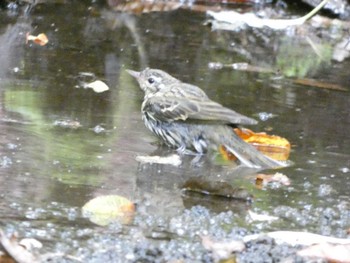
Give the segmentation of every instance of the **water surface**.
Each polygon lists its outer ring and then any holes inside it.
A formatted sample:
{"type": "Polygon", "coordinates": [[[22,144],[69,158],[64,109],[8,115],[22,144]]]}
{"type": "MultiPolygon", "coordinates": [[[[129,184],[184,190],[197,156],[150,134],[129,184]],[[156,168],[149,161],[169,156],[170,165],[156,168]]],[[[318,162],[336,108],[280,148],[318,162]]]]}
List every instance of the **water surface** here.
{"type": "MultiPolygon", "coordinates": [[[[46,4],[36,6],[30,14],[0,10],[0,76],[1,116],[0,157],[1,227],[9,232],[18,231],[21,236],[33,237],[43,241],[45,251],[61,251],[99,262],[107,256],[109,262],[128,259],[135,260],[135,251],[143,251],[140,242],[164,252],[154,257],[180,258],[169,254],[173,249],[171,244],[193,260],[205,260],[206,254],[198,241],[198,234],[204,233],[219,237],[230,237],[242,230],[248,232],[287,229],[302,230],[345,238],[350,222],[349,216],[350,136],[349,92],[297,85],[292,81],[297,78],[311,78],[348,87],[348,75],[349,61],[335,62],[328,55],[330,47],[323,58],[319,58],[307,40],[293,31],[274,32],[264,29],[247,29],[239,32],[215,31],[203,25],[206,15],[186,10],[138,15],[114,13],[105,6],[94,6],[92,10],[88,3],[81,2],[73,4],[46,4]],[[276,117],[261,121],[253,129],[283,136],[293,144],[290,159],[295,165],[278,171],[291,178],[292,185],[255,189],[253,171],[235,171],[233,165],[208,155],[195,167],[191,157],[184,158],[182,166],[140,164],[135,159],[137,155],[169,154],[168,149],[160,148],[141,120],[140,109],[143,93],[124,69],[140,70],[148,66],[162,69],[182,80],[199,86],[213,99],[241,113],[258,119],[262,113],[271,113],[276,117]],[[80,207],[93,197],[106,194],[123,195],[138,204],[137,217],[133,226],[120,227],[123,236],[115,238],[116,229],[98,229],[81,216],[80,207]],[[189,198],[180,190],[185,181],[194,177],[223,181],[236,187],[243,187],[255,197],[253,204],[223,200],[219,201],[204,197],[189,198]],[[244,62],[272,70],[277,73],[242,72],[229,69],[213,70],[208,67],[209,62],[233,63],[244,62]],[[79,87],[83,72],[91,73],[111,87],[109,91],[101,93],[79,87]],[[267,213],[281,218],[275,223],[252,223],[244,219],[248,208],[258,213],[267,213]],[[42,47],[25,41],[26,32],[47,34],[50,43],[42,47]],[[107,247],[118,247],[107,255],[100,251],[99,240],[107,247]],[[157,232],[161,237],[160,245],[152,239],[157,232]],[[197,217],[199,225],[192,223],[197,217]]],[[[329,36],[319,37],[316,32],[309,33],[321,48],[328,44],[329,36]]]]}

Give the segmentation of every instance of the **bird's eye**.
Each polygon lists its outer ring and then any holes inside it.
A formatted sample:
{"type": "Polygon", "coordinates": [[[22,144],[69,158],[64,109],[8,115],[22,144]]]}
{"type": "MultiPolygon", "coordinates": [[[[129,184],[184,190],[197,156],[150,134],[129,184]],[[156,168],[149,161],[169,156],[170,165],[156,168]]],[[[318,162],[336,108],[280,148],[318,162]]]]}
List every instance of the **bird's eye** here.
{"type": "Polygon", "coordinates": [[[153,84],[155,81],[155,79],[151,77],[149,79],[148,77],[148,82],[149,84],[153,84]]]}

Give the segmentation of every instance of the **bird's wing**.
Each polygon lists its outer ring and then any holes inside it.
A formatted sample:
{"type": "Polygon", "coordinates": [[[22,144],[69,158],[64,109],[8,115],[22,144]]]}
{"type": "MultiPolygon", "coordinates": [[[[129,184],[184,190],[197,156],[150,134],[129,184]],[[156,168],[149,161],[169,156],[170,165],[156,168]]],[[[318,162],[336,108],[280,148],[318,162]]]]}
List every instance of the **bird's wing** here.
{"type": "Polygon", "coordinates": [[[193,97],[188,98],[186,97],[162,96],[156,96],[146,99],[141,110],[145,111],[155,119],[163,121],[192,120],[213,121],[236,124],[248,125],[257,124],[256,120],[249,118],[234,111],[224,107],[220,104],[210,100],[206,97],[199,98],[193,97]]]}

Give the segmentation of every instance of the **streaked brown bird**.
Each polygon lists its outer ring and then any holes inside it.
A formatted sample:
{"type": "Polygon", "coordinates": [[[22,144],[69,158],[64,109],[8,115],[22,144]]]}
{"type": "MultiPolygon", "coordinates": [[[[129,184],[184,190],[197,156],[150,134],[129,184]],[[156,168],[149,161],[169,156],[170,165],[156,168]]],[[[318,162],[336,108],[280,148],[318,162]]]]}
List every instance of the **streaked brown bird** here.
{"type": "Polygon", "coordinates": [[[213,101],[198,87],[190,84],[184,83],[161,70],[147,68],[140,72],[129,70],[126,71],[137,80],[141,88],[145,93],[141,109],[142,113],[142,118],[146,126],[166,144],[171,147],[175,148],[181,153],[187,153],[194,152],[202,154],[211,149],[217,150],[220,145],[223,145],[226,149],[237,157],[242,165],[253,168],[275,168],[285,166],[285,163],[274,160],[259,152],[256,148],[245,142],[233,131],[233,127],[237,127],[241,125],[252,125],[258,123],[254,119],[244,116],[213,101]]]}

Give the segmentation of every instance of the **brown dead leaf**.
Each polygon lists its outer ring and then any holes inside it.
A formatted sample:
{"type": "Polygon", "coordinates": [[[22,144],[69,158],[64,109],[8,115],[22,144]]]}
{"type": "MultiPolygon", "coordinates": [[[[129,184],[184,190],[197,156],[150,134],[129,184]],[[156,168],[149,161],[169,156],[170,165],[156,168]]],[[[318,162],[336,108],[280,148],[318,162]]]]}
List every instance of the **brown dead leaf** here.
{"type": "Polygon", "coordinates": [[[346,232],[349,236],[350,232],[350,228],[349,227],[346,231],[346,232]]]}
{"type": "Polygon", "coordinates": [[[262,188],[262,186],[267,184],[269,183],[276,182],[286,186],[290,185],[290,179],[285,175],[281,173],[276,173],[274,174],[257,174],[256,177],[256,185],[258,188],[262,188]]]}
{"type": "Polygon", "coordinates": [[[294,80],[294,83],[306,86],[314,87],[319,88],[331,90],[340,91],[348,91],[348,89],[344,87],[337,84],[321,81],[320,81],[313,79],[309,79],[303,78],[305,79],[298,79],[294,80]]]}
{"type": "Polygon", "coordinates": [[[205,4],[199,4],[187,3],[174,0],[161,0],[157,1],[147,0],[136,0],[126,1],[108,0],[108,4],[116,11],[126,12],[127,13],[138,14],[154,12],[167,12],[179,9],[179,8],[184,9],[189,9],[192,11],[201,12],[205,12],[210,10],[213,11],[218,11],[222,10],[222,6],[216,6],[205,4]]]}
{"type": "Polygon", "coordinates": [[[253,241],[251,240],[256,240],[263,237],[268,237],[273,239],[277,245],[285,243],[294,246],[300,245],[305,246],[309,246],[317,244],[325,243],[329,243],[339,245],[345,245],[350,246],[350,239],[330,237],[307,232],[283,231],[274,231],[272,232],[248,235],[243,238],[244,243],[253,241]]]}
{"type": "Polygon", "coordinates": [[[204,248],[212,252],[213,254],[214,259],[218,262],[221,260],[229,259],[232,255],[232,254],[237,252],[241,252],[245,249],[245,245],[242,241],[238,240],[220,241],[216,241],[212,240],[212,238],[208,236],[201,236],[202,240],[202,244],[204,248]]]}
{"type": "Polygon", "coordinates": [[[6,236],[4,232],[0,229],[0,246],[5,250],[6,254],[10,256],[15,262],[20,263],[35,263],[40,261],[31,253],[18,243],[17,238],[14,234],[9,238],[6,236]]]}
{"type": "Polygon", "coordinates": [[[114,10],[119,11],[136,14],[148,13],[153,12],[165,12],[174,10],[178,9],[181,5],[181,3],[180,2],[172,1],[159,1],[157,2],[148,0],[144,1],[137,0],[133,0],[122,4],[118,4],[114,6],[113,7],[114,10]]]}
{"type": "Polygon", "coordinates": [[[313,245],[298,252],[298,255],[304,257],[308,257],[322,259],[328,262],[346,263],[350,263],[350,245],[345,245],[343,244],[339,245],[335,245],[327,243],[323,243],[319,244],[313,245]]]}
{"type": "Polygon", "coordinates": [[[28,32],[26,35],[26,43],[27,45],[28,41],[32,41],[36,44],[42,46],[46,45],[48,42],[49,41],[47,37],[44,33],[42,33],[36,36],[30,35],[28,32]]]}
{"type": "Polygon", "coordinates": [[[16,263],[11,257],[4,253],[1,253],[0,251],[0,263],[16,263]]]}

